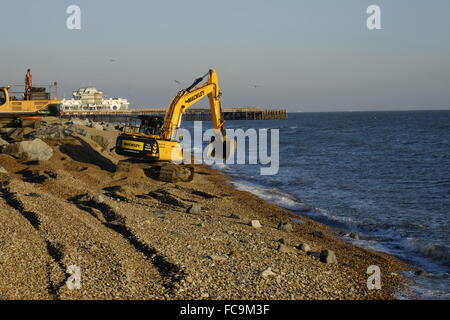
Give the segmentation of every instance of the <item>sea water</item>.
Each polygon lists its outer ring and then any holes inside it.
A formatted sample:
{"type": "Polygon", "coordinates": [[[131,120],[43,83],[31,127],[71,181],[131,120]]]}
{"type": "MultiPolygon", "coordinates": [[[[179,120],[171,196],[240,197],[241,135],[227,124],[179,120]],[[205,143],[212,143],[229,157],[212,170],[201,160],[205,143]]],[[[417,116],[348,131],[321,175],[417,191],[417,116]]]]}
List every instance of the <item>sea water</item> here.
{"type": "MultiPolygon", "coordinates": [[[[450,111],[410,111],[399,112],[305,113],[289,114],[289,119],[264,121],[227,121],[227,128],[280,129],[280,169],[278,174],[273,176],[260,176],[260,166],[248,165],[231,165],[220,167],[234,179],[232,183],[239,189],[251,192],[264,199],[340,230],[360,234],[359,240],[344,236],[345,240],[360,246],[391,254],[410,264],[412,269],[404,275],[413,280],[412,288],[416,297],[424,299],[450,299],[450,238],[449,234],[450,202],[450,111]],[[425,271],[420,277],[415,274],[415,270],[425,271]]],[[[185,122],[183,126],[192,128],[193,122],[185,122]]],[[[412,298],[399,293],[399,298],[412,298]]],[[[209,128],[206,121],[203,128],[209,128]]]]}

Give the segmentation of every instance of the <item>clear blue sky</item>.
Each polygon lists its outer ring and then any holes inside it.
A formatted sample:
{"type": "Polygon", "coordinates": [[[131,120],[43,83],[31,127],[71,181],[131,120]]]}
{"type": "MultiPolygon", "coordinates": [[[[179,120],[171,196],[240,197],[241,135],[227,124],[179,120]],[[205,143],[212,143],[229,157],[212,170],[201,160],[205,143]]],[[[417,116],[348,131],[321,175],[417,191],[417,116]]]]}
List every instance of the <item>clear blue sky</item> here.
{"type": "Polygon", "coordinates": [[[173,95],[181,88],[173,80],[177,80],[188,86],[195,77],[206,73],[211,66],[217,69],[220,77],[225,106],[259,105],[265,107],[284,107],[291,110],[322,111],[437,108],[450,106],[450,0],[342,0],[285,0],[275,1],[253,0],[204,1],[94,0],[48,0],[34,1],[2,1],[0,25],[3,31],[1,45],[0,84],[22,83],[26,68],[32,67],[35,83],[59,82],[59,95],[69,97],[72,91],[84,86],[96,86],[110,96],[128,98],[134,106],[156,107],[166,106],[173,95]],[[72,4],[80,5],[82,12],[82,31],[71,31],[66,28],[66,8],[72,4]],[[370,31],[366,28],[366,9],[371,4],[378,4],[382,10],[382,30],[370,31]]]}

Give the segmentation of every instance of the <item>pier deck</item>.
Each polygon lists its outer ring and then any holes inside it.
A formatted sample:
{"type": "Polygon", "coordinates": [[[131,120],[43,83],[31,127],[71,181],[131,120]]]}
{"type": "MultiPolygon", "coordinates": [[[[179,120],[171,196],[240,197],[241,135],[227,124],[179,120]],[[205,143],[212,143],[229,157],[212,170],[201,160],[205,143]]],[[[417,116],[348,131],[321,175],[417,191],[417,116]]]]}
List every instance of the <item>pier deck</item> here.
{"type": "MultiPolygon", "coordinates": [[[[122,119],[136,117],[143,115],[165,116],[166,109],[159,108],[161,109],[134,109],[114,111],[65,111],[63,117],[73,117],[88,118],[97,121],[114,122],[122,119]]],[[[288,119],[287,111],[282,109],[276,110],[264,110],[258,107],[250,107],[246,108],[227,108],[223,109],[223,115],[225,120],[261,120],[288,119]]],[[[184,120],[189,121],[207,121],[211,120],[211,113],[209,109],[189,109],[184,115],[184,120]]]]}

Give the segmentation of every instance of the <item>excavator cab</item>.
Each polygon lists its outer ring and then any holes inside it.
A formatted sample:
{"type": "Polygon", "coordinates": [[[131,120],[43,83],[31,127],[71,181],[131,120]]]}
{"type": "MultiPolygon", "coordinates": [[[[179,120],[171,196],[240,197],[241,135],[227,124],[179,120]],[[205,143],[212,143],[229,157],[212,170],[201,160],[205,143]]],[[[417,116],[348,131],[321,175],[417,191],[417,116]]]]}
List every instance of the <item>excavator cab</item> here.
{"type": "Polygon", "coordinates": [[[0,106],[1,106],[6,103],[6,97],[5,90],[7,89],[3,88],[0,88],[0,106]]]}
{"type": "Polygon", "coordinates": [[[139,133],[147,135],[158,135],[158,137],[161,133],[161,129],[163,125],[164,121],[164,118],[156,116],[141,116],[138,118],[142,121],[141,122],[139,130],[139,133]]]}

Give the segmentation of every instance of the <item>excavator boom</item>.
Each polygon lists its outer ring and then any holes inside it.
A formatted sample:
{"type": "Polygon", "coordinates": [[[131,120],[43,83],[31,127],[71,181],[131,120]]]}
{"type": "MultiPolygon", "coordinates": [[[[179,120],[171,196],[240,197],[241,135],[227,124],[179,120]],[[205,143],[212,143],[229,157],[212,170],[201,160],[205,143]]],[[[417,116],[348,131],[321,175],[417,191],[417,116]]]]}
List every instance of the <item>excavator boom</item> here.
{"type": "Polygon", "coordinates": [[[202,100],[203,98],[208,97],[211,109],[213,126],[217,131],[223,132],[225,123],[222,118],[221,95],[217,74],[215,70],[211,69],[208,73],[208,82],[202,85],[197,86],[206,76],[203,77],[196,80],[193,85],[186,89],[179,92],[169,105],[165,118],[162,130],[161,138],[167,140],[171,140],[175,131],[180,125],[182,116],[188,109],[188,108],[202,100]]]}

